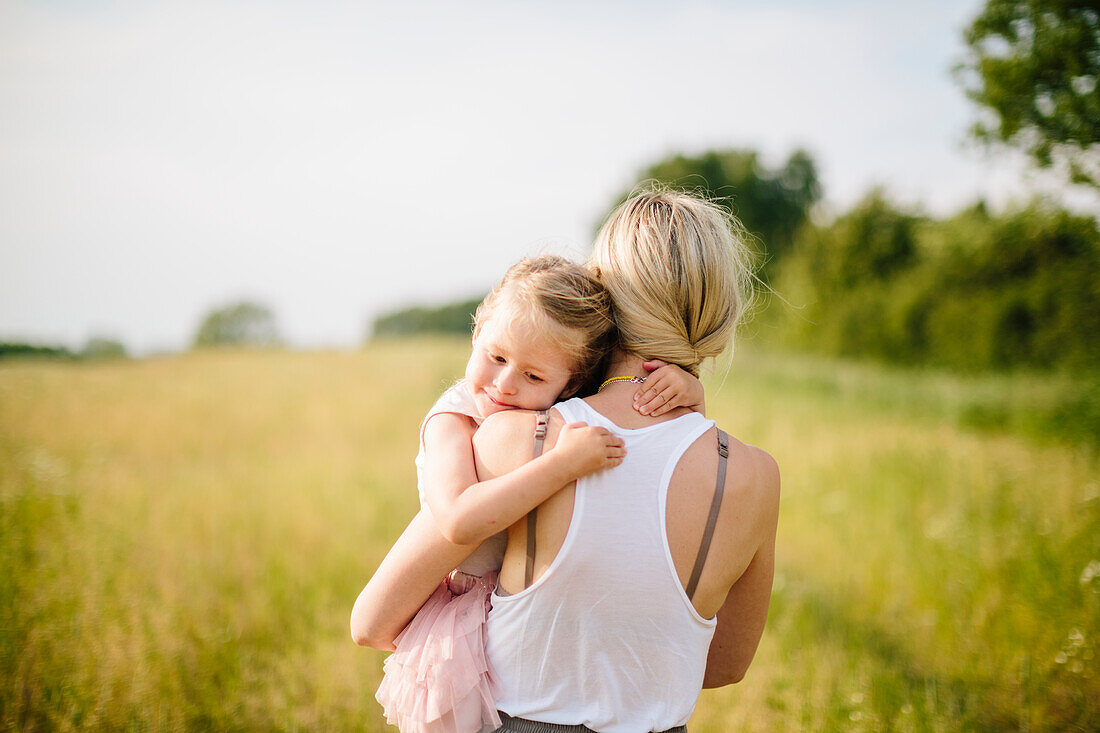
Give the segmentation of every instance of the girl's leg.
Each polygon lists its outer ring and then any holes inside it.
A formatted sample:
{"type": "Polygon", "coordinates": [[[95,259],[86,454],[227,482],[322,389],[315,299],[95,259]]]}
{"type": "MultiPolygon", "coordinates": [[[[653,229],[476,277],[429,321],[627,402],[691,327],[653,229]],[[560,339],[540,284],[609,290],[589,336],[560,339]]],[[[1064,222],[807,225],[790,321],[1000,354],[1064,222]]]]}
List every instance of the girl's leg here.
{"type": "Polygon", "coordinates": [[[413,519],[392,547],[373,576],[357,598],[351,615],[351,631],[353,639],[359,644],[385,650],[394,650],[393,642],[447,574],[474,551],[478,545],[455,545],[444,539],[429,512],[423,508],[413,519]]]}

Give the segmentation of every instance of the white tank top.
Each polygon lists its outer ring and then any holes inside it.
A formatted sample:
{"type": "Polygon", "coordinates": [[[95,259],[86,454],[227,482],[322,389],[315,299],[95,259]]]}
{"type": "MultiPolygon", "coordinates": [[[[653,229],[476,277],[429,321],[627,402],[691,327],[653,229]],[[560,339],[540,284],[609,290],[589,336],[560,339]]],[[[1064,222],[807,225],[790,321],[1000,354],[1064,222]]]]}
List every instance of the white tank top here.
{"type": "MultiPolygon", "coordinates": [[[[460,380],[444,392],[428,412],[421,424],[419,450],[415,460],[417,475],[417,485],[421,508],[430,511],[425,501],[423,487],[426,464],[425,446],[423,440],[424,426],[432,416],[443,413],[455,413],[465,415],[473,419],[479,424],[484,420],[477,411],[475,402],[464,380],[460,380]]],[[[471,575],[483,576],[489,572],[500,570],[506,546],[507,538],[506,532],[501,532],[484,541],[457,569],[471,575]]]]}
{"type": "Polygon", "coordinates": [[[493,593],[487,631],[489,660],[500,681],[499,709],[511,715],[555,724],[582,724],[598,731],[631,733],[665,730],[688,722],[700,694],[715,618],[704,619],[696,612],[680,583],[668,546],[665,517],[667,490],[674,468],[686,449],[715,423],[696,413],[635,430],[620,428],[576,397],[555,407],[567,422],[578,421],[606,427],[625,441],[628,454],[621,466],[578,480],[572,517],[564,543],[548,570],[530,588],[510,596],[493,593]]]}

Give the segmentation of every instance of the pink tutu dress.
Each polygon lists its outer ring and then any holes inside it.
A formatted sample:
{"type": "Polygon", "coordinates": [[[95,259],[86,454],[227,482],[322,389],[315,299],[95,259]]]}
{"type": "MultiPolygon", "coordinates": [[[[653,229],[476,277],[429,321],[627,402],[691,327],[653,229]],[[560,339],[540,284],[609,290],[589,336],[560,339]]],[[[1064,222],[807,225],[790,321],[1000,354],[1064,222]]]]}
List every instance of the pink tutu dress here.
{"type": "MultiPolygon", "coordinates": [[[[501,724],[496,707],[497,681],[487,658],[485,631],[490,598],[502,560],[506,538],[503,533],[486,541],[438,587],[395,641],[396,651],[384,662],[384,678],[375,696],[384,708],[387,721],[405,733],[477,733],[496,730],[501,724]]],[[[424,424],[434,415],[446,412],[464,414],[480,422],[473,400],[464,382],[460,381],[444,393],[425,417],[424,424]]],[[[416,460],[422,507],[426,506],[423,499],[422,478],[425,463],[422,426],[420,450],[416,460]]]]}
{"type": "Polygon", "coordinates": [[[501,725],[495,702],[498,683],[487,660],[485,633],[490,594],[495,584],[496,572],[480,577],[456,571],[440,585],[402,633],[395,640],[396,650],[384,663],[384,677],[376,696],[385,709],[387,721],[404,732],[472,733],[494,730],[501,725]]]}

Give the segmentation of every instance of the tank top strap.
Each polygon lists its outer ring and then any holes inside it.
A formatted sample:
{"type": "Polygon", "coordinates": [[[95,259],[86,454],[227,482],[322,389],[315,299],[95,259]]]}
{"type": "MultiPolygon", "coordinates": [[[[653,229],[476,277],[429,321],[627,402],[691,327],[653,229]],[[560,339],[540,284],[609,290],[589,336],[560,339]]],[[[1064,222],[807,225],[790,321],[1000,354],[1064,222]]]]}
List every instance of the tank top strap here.
{"type": "Polygon", "coordinates": [[[688,600],[692,599],[702,572],[713,536],[724,493],[724,487],[726,476],[729,451],[729,435],[717,428],[717,437],[719,460],[716,476],[716,485],[707,521],[701,541],[696,560],[688,583],[685,589],[688,600]]]}
{"type": "MultiPolygon", "coordinates": [[[[529,588],[533,581],[534,563],[536,548],[536,537],[537,507],[531,509],[527,515],[526,559],[524,589],[529,588]]],[[[533,458],[538,458],[543,452],[549,414],[547,410],[538,410],[536,414],[536,424],[534,436],[533,458]]]]}

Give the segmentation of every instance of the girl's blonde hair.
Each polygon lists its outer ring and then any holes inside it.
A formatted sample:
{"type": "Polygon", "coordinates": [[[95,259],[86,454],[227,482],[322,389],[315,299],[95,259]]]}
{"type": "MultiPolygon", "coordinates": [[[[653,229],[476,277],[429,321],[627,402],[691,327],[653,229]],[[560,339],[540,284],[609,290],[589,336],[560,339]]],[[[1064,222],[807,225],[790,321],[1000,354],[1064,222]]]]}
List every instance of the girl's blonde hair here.
{"type": "Polygon", "coordinates": [[[683,193],[655,190],[634,195],[614,210],[599,232],[589,265],[611,293],[615,309],[621,348],[634,355],[674,363],[697,376],[702,360],[720,355],[732,342],[736,328],[751,299],[752,255],[744,228],[730,212],[709,200],[683,193]]]}
{"type": "Polygon", "coordinates": [[[592,378],[598,378],[602,372],[603,362],[616,342],[615,325],[611,296],[607,289],[581,266],[560,256],[545,255],[523,259],[510,268],[500,282],[483,300],[474,314],[474,339],[478,334],[483,323],[495,313],[505,307],[511,308],[510,316],[526,322],[516,326],[533,326],[575,358],[573,373],[561,396],[569,396],[575,393],[592,378]]]}

